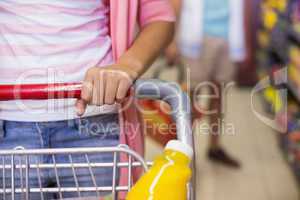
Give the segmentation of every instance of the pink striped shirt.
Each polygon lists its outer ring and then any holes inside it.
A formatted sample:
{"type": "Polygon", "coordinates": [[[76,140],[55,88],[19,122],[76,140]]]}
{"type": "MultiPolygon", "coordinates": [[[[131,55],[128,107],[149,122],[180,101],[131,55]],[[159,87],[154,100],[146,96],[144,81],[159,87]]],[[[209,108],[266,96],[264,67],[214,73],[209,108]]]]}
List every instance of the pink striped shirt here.
{"type": "MultiPolygon", "coordinates": [[[[0,84],[13,84],[67,82],[79,82],[83,80],[86,70],[93,66],[103,66],[113,63],[111,39],[109,35],[109,6],[102,0],[25,0],[0,0],[0,7],[0,54],[0,84]]],[[[6,120],[23,121],[44,121],[63,120],[76,117],[74,106],[74,100],[51,100],[47,101],[28,101],[0,102],[0,119],[6,120]]],[[[115,111],[115,106],[106,106],[96,109],[90,106],[88,116],[102,113],[115,111]]]]}

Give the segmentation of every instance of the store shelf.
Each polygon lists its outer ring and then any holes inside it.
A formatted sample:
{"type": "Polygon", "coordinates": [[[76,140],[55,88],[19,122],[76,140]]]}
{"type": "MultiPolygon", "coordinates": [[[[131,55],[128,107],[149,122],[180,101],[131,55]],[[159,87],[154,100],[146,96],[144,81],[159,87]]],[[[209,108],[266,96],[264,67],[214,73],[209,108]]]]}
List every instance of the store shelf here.
{"type": "MultiPolygon", "coordinates": [[[[298,72],[299,65],[299,61],[296,59],[299,52],[298,47],[300,48],[300,1],[294,0],[288,0],[288,4],[284,13],[278,10],[274,7],[263,8],[261,12],[267,12],[259,15],[261,18],[258,34],[260,36],[258,42],[260,47],[257,54],[258,64],[261,65],[260,68],[261,77],[268,76],[273,78],[273,88],[276,90],[287,88],[288,97],[282,97],[282,101],[287,109],[279,110],[274,109],[274,102],[276,105],[276,96],[269,95],[265,102],[270,102],[266,109],[273,108],[272,112],[276,114],[276,121],[279,126],[286,128],[287,132],[288,133],[279,135],[279,142],[284,154],[287,159],[297,178],[300,183],[300,81],[294,81],[300,79],[300,72],[298,72]],[[278,74],[277,72],[281,67],[289,66],[287,73],[278,74]],[[296,21],[295,14],[299,14],[299,22],[296,21]],[[270,17],[268,18],[263,18],[264,16],[270,17]],[[274,83],[276,79],[277,83],[274,83]]],[[[268,5],[275,6],[272,3],[268,5]]],[[[265,4],[268,0],[264,0],[265,4]]]]}
{"type": "Polygon", "coordinates": [[[296,44],[300,46],[300,34],[298,30],[296,30],[295,26],[291,25],[288,27],[287,26],[287,31],[290,39],[296,43],[296,44]]]}
{"type": "Polygon", "coordinates": [[[300,102],[300,87],[293,83],[294,82],[289,79],[288,82],[287,87],[294,97],[300,102]]]}

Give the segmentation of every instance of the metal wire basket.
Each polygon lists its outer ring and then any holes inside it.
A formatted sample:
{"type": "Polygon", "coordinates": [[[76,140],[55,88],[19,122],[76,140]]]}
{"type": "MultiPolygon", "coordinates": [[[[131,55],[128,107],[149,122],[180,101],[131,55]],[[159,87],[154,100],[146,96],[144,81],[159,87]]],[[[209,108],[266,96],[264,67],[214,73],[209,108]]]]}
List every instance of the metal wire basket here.
{"type": "Polygon", "coordinates": [[[0,169],[2,176],[0,192],[0,198],[4,200],[7,199],[31,199],[31,194],[42,200],[47,198],[47,193],[56,193],[58,199],[63,199],[64,193],[75,193],[78,198],[83,197],[81,193],[88,192],[93,192],[96,197],[103,196],[108,193],[112,193],[112,199],[117,199],[117,192],[130,190],[132,181],[131,178],[131,173],[133,168],[142,167],[145,172],[147,169],[147,165],[142,157],[124,145],[117,146],[119,147],[95,148],[83,148],[61,149],[41,149],[27,150],[21,147],[14,150],[4,150],[0,151],[0,169]],[[111,185],[103,186],[98,185],[95,178],[97,170],[103,168],[111,168],[113,172],[113,176],[111,185]],[[118,186],[117,178],[117,173],[120,168],[127,168],[129,173],[128,180],[128,184],[125,186],[118,186]],[[108,153],[113,155],[113,162],[92,162],[89,155],[96,154],[106,154],[108,153]],[[48,187],[42,187],[43,178],[42,174],[51,172],[55,174],[56,186],[48,187]],[[60,184],[62,170],[69,170],[73,177],[73,186],[64,186],[60,184]],[[90,186],[80,186],[80,182],[78,181],[77,170],[85,170],[89,172],[90,186]],[[36,158],[41,155],[50,157],[52,161],[51,164],[40,163],[36,158]],[[36,174],[37,187],[32,187],[29,182],[31,174],[36,174]],[[60,163],[56,161],[58,156],[66,156],[69,158],[69,162],[60,163]],[[119,162],[118,159],[121,153],[125,153],[128,157],[128,162],[119,162]],[[78,156],[82,157],[84,162],[77,162],[73,160],[74,156],[78,158],[78,156]],[[36,162],[32,162],[32,160],[36,160],[36,162]],[[6,185],[10,185],[9,189],[6,185]]]}
{"type": "MultiPolygon", "coordinates": [[[[120,145],[116,147],[56,149],[24,149],[22,146],[12,150],[0,150],[0,182],[0,199],[6,200],[33,199],[48,200],[48,194],[56,194],[55,199],[62,199],[68,194],[72,194],[72,199],[90,199],[84,193],[93,194],[95,200],[107,194],[111,194],[111,199],[118,199],[118,193],[123,191],[128,192],[132,186],[132,171],[136,168],[141,168],[146,172],[151,162],[146,163],[142,157],[125,145],[120,145]],[[95,178],[105,168],[111,169],[112,173],[112,182],[108,185],[99,185],[95,178]],[[128,176],[127,185],[120,186],[118,180],[118,173],[122,167],[128,169],[128,176]],[[112,154],[113,160],[106,162],[97,162],[93,161],[93,155],[112,154]],[[77,171],[85,170],[89,180],[89,184],[82,185],[77,171]],[[52,173],[55,178],[54,184],[46,187],[43,183],[49,173],[52,173]],[[71,174],[71,180],[72,184],[67,185],[61,184],[65,173],[71,174]],[[120,162],[118,158],[122,154],[126,154],[128,158],[128,162],[120,162]],[[46,163],[41,161],[46,157],[52,161],[46,163]],[[59,158],[63,156],[67,161],[61,162],[59,158]]],[[[177,125],[177,131],[178,139],[194,148],[193,138],[191,130],[189,98],[184,94],[176,84],[172,84],[156,80],[140,80],[135,85],[135,96],[139,98],[159,99],[168,102],[173,110],[172,115],[177,125]]],[[[62,97],[75,98],[79,96],[80,84],[58,84],[53,86],[39,85],[34,85],[18,86],[18,91],[26,92],[17,95],[20,98],[29,97],[33,99],[49,98],[49,91],[51,91],[51,97],[56,98],[62,97]],[[56,91],[65,92],[63,95],[52,94],[56,91]]],[[[15,86],[0,86],[0,100],[6,100],[15,99],[16,95],[11,95],[11,91],[15,86]]],[[[191,200],[196,199],[194,187],[196,180],[192,180],[189,185],[189,193],[187,199],[191,200]]],[[[193,179],[196,177],[194,169],[193,179]]]]}

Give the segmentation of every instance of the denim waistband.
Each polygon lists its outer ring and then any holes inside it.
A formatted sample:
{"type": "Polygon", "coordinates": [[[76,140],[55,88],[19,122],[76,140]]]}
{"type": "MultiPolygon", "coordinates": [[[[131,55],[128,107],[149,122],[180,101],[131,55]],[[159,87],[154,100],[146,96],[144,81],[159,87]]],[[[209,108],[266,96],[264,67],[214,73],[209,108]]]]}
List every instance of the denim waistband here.
{"type": "MultiPolygon", "coordinates": [[[[97,127],[98,128],[102,129],[98,131],[103,131],[107,129],[106,125],[110,125],[110,123],[114,125],[114,123],[118,122],[118,114],[114,113],[111,114],[99,115],[86,117],[69,120],[58,121],[40,122],[19,122],[22,123],[36,123],[41,127],[54,127],[52,126],[58,127],[63,125],[67,123],[68,125],[69,126],[74,127],[74,126],[80,129],[85,129],[90,127],[94,127],[95,129],[95,122],[101,122],[101,126],[97,127]]],[[[6,137],[5,136],[5,132],[6,120],[1,120],[0,118],[0,138],[6,137]]],[[[114,126],[108,126],[111,128],[117,128],[114,126]]],[[[9,122],[16,123],[20,123],[18,122],[11,121],[9,122]]]]}

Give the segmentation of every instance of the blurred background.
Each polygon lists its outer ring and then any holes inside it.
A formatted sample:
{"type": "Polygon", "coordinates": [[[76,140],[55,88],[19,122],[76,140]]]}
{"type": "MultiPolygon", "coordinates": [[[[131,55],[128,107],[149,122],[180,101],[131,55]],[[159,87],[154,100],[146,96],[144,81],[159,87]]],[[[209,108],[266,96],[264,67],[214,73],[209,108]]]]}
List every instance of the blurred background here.
{"type": "MultiPolygon", "coordinates": [[[[211,145],[209,132],[203,130],[201,124],[206,123],[209,117],[198,112],[193,121],[196,152],[197,174],[197,187],[198,199],[213,200],[295,200],[299,199],[300,183],[300,52],[300,0],[241,0],[243,12],[237,12],[243,24],[238,26],[243,32],[243,42],[244,50],[238,61],[231,59],[236,68],[235,77],[235,84],[226,95],[223,129],[230,125],[233,130],[232,134],[222,134],[220,141],[221,145],[234,160],[238,163],[238,167],[233,167],[221,162],[213,162],[208,152],[211,145]]],[[[165,143],[174,137],[174,130],[167,127],[161,128],[160,124],[166,123],[171,124],[171,120],[168,115],[159,109],[155,102],[145,101],[142,106],[150,110],[157,109],[156,114],[144,116],[146,123],[150,124],[146,143],[147,149],[146,155],[148,159],[152,159],[161,152],[165,143]]],[[[172,49],[159,59],[150,70],[146,73],[145,77],[150,78],[156,77],[166,80],[177,81],[183,88],[188,90],[187,66],[180,60],[182,56],[179,49],[181,45],[177,36],[174,40],[177,50],[172,49]]],[[[218,23],[214,13],[206,13],[209,19],[204,23],[218,23]]],[[[226,1],[228,6],[229,0],[215,0],[219,5],[218,9],[224,14],[224,10],[220,6],[226,1]]],[[[178,20],[182,20],[184,3],[181,2],[181,7],[177,7],[174,3],[176,9],[180,8],[178,20]]],[[[197,32],[194,26],[180,32],[197,32]]],[[[200,106],[205,107],[208,102],[202,101],[200,106]]],[[[182,29],[179,22],[177,29],[182,29]]],[[[228,10],[226,16],[231,16],[228,10]]],[[[235,38],[230,38],[234,44],[235,38]]],[[[191,15],[190,20],[195,19],[191,15]]],[[[207,49],[212,48],[208,44],[207,49]]]]}

